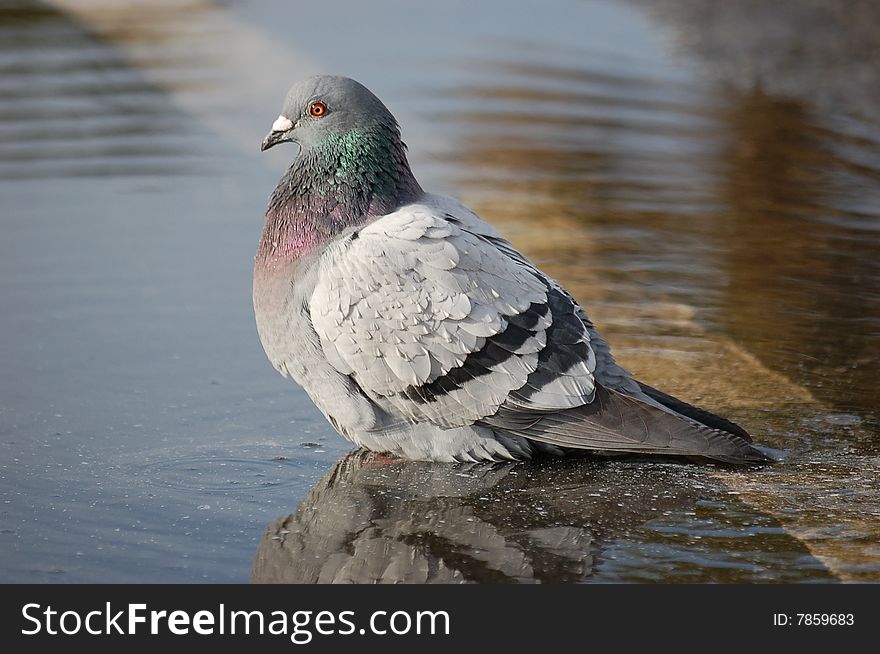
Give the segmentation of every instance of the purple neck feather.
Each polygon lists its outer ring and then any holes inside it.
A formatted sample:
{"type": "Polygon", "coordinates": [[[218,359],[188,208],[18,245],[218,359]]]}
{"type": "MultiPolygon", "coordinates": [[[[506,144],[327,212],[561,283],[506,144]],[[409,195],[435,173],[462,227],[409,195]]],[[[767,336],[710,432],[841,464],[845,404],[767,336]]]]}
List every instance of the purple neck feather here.
{"type": "Polygon", "coordinates": [[[300,152],[278,184],[270,199],[265,225],[257,256],[258,267],[272,268],[277,264],[289,263],[318,250],[345,229],[364,224],[416,199],[423,192],[410,169],[396,125],[376,125],[372,129],[355,131],[330,139],[326,143],[300,152]]]}

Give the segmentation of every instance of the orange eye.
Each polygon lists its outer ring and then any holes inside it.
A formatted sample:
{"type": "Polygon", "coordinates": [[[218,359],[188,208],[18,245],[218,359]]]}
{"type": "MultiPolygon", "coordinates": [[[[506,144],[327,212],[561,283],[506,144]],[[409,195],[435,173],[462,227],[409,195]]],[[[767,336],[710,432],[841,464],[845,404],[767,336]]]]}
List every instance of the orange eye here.
{"type": "Polygon", "coordinates": [[[318,101],[312,103],[309,107],[309,114],[313,117],[323,117],[327,112],[327,106],[322,102],[318,101]]]}

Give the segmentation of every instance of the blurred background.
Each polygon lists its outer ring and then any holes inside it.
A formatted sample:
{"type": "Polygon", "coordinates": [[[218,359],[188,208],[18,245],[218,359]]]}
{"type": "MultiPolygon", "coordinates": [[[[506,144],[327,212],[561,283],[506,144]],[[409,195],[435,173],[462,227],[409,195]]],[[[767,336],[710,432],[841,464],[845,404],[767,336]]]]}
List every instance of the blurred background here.
{"type": "Polygon", "coordinates": [[[543,3],[230,0],[1,0],[0,22],[0,581],[860,581],[880,580],[880,3],[872,1],[549,0],[543,3]],[[619,361],[646,382],[728,416],[781,453],[782,462],[762,470],[596,461],[478,468],[390,464],[354,456],[298,388],[277,376],[264,357],[253,325],[250,272],[267,197],[296,150],[291,146],[260,155],[259,145],[294,80],[319,72],[351,75],[372,89],[400,119],[415,173],[425,188],[461,197],[571,291],[612,343],[619,361]]]}

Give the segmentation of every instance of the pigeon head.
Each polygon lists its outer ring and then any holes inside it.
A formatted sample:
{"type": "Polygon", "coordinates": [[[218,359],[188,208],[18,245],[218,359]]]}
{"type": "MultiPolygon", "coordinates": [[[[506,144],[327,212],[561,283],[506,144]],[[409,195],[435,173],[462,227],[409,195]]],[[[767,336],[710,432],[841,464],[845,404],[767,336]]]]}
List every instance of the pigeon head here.
{"type": "Polygon", "coordinates": [[[329,145],[341,138],[353,135],[378,131],[397,132],[397,121],[381,101],[359,82],[345,77],[335,76],[315,76],[295,84],[288,92],[281,112],[261,145],[261,150],[266,150],[280,143],[295,142],[305,149],[329,145]]]}
{"type": "Polygon", "coordinates": [[[324,244],[345,229],[362,224],[395,210],[423,193],[410,168],[397,122],[385,105],[363,85],[349,78],[334,76],[316,76],[297,83],[288,92],[282,110],[262,144],[262,151],[287,141],[297,143],[301,148],[273,192],[267,209],[266,248],[273,251],[280,250],[298,256],[324,244]]]}

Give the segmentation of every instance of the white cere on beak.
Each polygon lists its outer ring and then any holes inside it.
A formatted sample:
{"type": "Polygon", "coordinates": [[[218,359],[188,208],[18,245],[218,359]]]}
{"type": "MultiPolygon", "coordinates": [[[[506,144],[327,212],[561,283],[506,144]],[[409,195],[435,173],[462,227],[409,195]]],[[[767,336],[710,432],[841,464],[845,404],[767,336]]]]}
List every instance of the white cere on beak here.
{"type": "Polygon", "coordinates": [[[280,115],[275,121],[272,125],[272,132],[285,132],[289,130],[293,127],[293,122],[289,119],[282,115],[280,115]]]}

